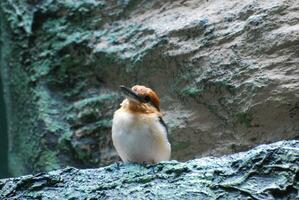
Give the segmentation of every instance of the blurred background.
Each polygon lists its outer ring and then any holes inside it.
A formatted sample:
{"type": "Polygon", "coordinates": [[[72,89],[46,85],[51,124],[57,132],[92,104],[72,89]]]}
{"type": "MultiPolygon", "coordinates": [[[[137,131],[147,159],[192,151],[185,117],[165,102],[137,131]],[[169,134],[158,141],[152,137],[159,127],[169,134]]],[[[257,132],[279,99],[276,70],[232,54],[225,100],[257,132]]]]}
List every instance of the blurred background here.
{"type": "Polygon", "coordinates": [[[132,86],[138,84],[148,86],[155,90],[161,99],[161,108],[170,131],[169,137],[172,145],[172,159],[184,161],[205,156],[219,156],[247,150],[259,144],[299,137],[299,34],[298,1],[273,1],[267,0],[260,2],[252,0],[230,1],[208,0],[137,0],[80,0],[58,1],[46,0],[41,1],[1,0],[0,5],[0,65],[1,69],[0,120],[0,173],[1,177],[17,176],[73,166],[79,168],[94,168],[111,164],[119,160],[111,142],[111,126],[113,113],[118,107],[123,98],[119,92],[119,85],[132,86]]]}
{"type": "MultiPolygon", "coordinates": [[[[0,178],[9,177],[8,170],[8,164],[7,160],[8,152],[8,142],[6,124],[6,117],[5,106],[3,96],[2,80],[0,82],[0,124],[0,164],[0,178]]],[[[1,76],[0,79],[1,80],[1,76]]]]}

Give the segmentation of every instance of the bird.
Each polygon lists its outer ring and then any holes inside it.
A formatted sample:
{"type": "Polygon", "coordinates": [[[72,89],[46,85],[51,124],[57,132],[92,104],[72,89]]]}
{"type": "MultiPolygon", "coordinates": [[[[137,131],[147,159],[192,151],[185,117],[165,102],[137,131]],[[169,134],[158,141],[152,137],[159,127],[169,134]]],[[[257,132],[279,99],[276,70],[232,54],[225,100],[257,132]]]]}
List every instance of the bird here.
{"type": "Polygon", "coordinates": [[[120,108],[114,112],[112,123],[112,141],[115,148],[122,161],[127,163],[155,164],[160,162],[169,160],[171,155],[171,146],[168,139],[168,128],[162,118],[162,114],[160,111],[160,100],[156,93],[150,88],[140,85],[136,85],[131,88],[121,85],[120,89],[125,98],[120,105],[120,108]]]}

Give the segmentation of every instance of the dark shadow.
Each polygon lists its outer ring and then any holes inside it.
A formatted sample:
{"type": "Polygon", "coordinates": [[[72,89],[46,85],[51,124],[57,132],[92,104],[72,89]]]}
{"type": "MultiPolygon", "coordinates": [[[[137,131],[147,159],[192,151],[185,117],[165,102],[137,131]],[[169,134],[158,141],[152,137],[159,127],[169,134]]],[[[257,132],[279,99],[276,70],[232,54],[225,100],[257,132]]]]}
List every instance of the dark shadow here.
{"type": "Polygon", "coordinates": [[[2,80],[0,75],[0,178],[5,178],[9,176],[8,171],[8,158],[7,160],[8,152],[8,143],[7,126],[6,113],[4,99],[3,89],[2,84],[2,80]]]}

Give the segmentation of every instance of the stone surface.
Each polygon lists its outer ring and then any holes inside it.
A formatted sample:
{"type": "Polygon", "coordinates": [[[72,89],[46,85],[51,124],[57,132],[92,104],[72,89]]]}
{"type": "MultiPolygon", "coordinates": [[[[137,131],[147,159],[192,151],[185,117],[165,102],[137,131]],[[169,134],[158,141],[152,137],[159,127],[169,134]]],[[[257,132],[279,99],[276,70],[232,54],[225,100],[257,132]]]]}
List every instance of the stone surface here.
{"type": "Polygon", "coordinates": [[[5,105],[2,92],[2,86],[1,75],[0,78],[0,120],[0,143],[0,164],[1,162],[0,169],[0,179],[8,177],[7,161],[7,157],[8,153],[7,154],[8,146],[7,133],[6,124],[5,105]]]}
{"type": "Polygon", "coordinates": [[[257,144],[299,137],[299,17],[299,2],[295,0],[266,0],[261,2],[253,0],[170,0],[166,1],[150,0],[143,1],[127,0],[70,0],[66,1],[4,0],[1,3],[1,66],[7,109],[9,143],[9,164],[12,175],[17,175],[53,169],[68,165],[81,168],[101,166],[119,160],[111,144],[110,130],[112,114],[121,100],[118,90],[118,85],[127,85],[142,84],[152,87],[161,97],[165,120],[170,128],[170,137],[173,149],[172,158],[182,161],[208,155],[221,155],[245,150],[257,144]]]}
{"type": "Polygon", "coordinates": [[[213,157],[191,160],[185,163],[173,161],[152,165],[124,164],[114,164],[103,168],[82,170],[71,168],[15,178],[5,179],[0,180],[0,195],[1,199],[49,199],[53,200],[68,199],[159,199],[250,199],[258,200],[285,199],[299,199],[299,141],[282,141],[269,145],[262,145],[249,151],[219,158],[213,157]]]}

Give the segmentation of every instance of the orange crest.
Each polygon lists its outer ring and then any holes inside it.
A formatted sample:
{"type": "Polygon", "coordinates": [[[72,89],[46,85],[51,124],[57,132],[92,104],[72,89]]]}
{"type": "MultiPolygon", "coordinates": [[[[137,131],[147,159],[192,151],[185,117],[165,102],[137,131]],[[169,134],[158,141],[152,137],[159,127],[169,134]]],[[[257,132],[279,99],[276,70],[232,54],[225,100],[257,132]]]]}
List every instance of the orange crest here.
{"type": "Polygon", "coordinates": [[[144,86],[138,85],[136,85],[132,87],[132,90],[138,94],[139,95],[143,97],[153,104],[153,106],[155,106],[159,111],[160,101],[160,100],[156,93],[151,89],[144,86]]]}

